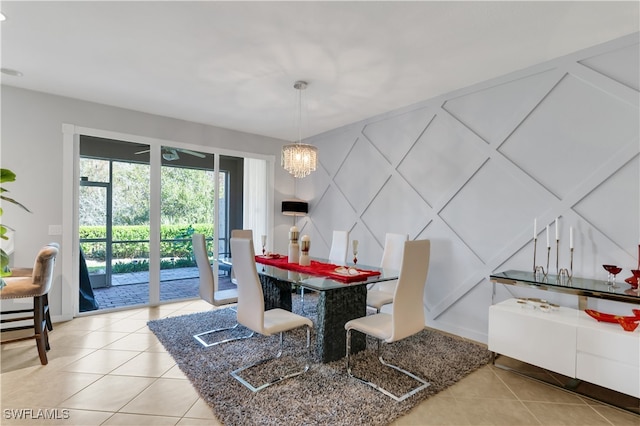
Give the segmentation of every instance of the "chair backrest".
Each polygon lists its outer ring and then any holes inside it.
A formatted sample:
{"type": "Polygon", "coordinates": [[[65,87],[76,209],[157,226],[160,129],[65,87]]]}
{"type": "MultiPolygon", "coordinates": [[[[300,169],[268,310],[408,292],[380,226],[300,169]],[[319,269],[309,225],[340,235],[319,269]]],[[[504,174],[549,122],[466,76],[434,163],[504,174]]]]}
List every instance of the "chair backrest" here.
{"type": "Polygon", "coordinates": [[[404,244],[408,239],[408,234],[387,233],[385,237],[385,243],[382,256],[380,267],[386,269],[400,270],[402,263],[404,248],[404,244]]]}
{"type": "Polygon", "coordinates": [[[198,269],[199,275],[199,293],[201,298],[211,304],[214,304],[216,284],[214,275],[211,266],[206,248],[205,236],[202,234],[194,233],[192,236],[193,251],[198,269]]]}
{"type": "Polygon", "coordinates": [[[231,230],[231,238],[239,238],[252,239],[253,241],[253,233],[252,229],[235,229],[231,230]]]}
{"type": "Polygon", "coordinates": [[[59,252],[58,245],[54,243],[54,244],[47,245],[41,248],[36,259],[33,270],[32,279],[33,284],[41,287],[38,291],[39,295],[47,294],[50,290],[53,279],[53,272],[55,264],[55,259],[59,252]]]}
{"type": "Polygon", "coordinates": [[[329,254],[329,263],[335,264],[341,266],[345,265],[348,251],[349,239],[349,231],[340,231],[334,230],[333,233],[331,246],[329,254]]]}
{"type": "Polygon", "coordinates": [[[238,289],[237,322],[256,332],[263,333],[264,327],[264,298],[261,284],[256,270],[255,253],[252,240],[244,238],[231,238],[231,248],[233,255],[233,265],[236,272],[237,285],[238,289]]]}
{"type": "Polygon", "coordinates": [[[423,297],[429,267],[430,251],[430,240],[405,241],[402,264],[394,297],[392,312],[392,333],[387,342],[391,342],[399,340],[421,331],[425,326],[423,297]]]}
{"type": "MultiPolygon", "coordinates": [[[[231,238],[240,238],[249,239],[253,240],[253,233],[251,229],[232,229],[231,232],[231,238]]],[[[236,283],[235,271],[233,265],[232,265],[230,273],[231,279],[234,284],[236,283]]],[[[233,250],[230,248],[232,259],[233,257],[233,250]]]]}
{"type": "MultiPolygon", "coordinates": [[[[50,242],[40,250],[34,261],[34,265],[32,269],[32,276],[38,266],[38,265],[40,261],[40,253],[41,255],[43,249],[47,247],[52,247],[58,250],[59,250],[59,244],[55,242],[50,242]]],[[[55,255],[53,259],[55,263],[55,255]]],[[[24,268],[25,270],[28,268],[24,268]]]]}

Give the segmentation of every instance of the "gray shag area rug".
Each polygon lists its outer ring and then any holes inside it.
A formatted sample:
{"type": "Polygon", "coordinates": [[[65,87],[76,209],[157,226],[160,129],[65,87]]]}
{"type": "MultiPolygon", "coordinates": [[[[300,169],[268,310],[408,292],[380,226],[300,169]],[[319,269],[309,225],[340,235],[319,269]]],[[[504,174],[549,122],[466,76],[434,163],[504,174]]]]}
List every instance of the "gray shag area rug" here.
{"type": "MultiPolygon", "coordinates": [[[[345,359],[326,364],[320,363],[314,349],[309,370],[302,375],[285,380],[254,394],[231,376],[230,372],[240,367],[275,355],[279,347],[279,336],[263,336],[256,334],[250,338],[205,348],[192,337],[195,333],[235,325],[236,313],[230,307],[198,313],[150,321],[148,325],[222,423],[228,425],[385,425],[405,414],[422,401],[452,385],[465,376],[491,361],[491,353],[483,346],[427,329],[413,336],[392,344],[383,344],[382,353],[386,361],[400,366],[432,383],[428,388],[399,403],[347,375],[345,359]]],[[[306,332],[302,328],[284,334],[285,350],[280,360],[265,363],[244,372],[242,376],[255,386],[268,380],[282,371],[303,367],[307,353],[305,347],[306,332]]],[[[417,384],[397,372],[382,366],[376,356],[376,340],[368,337],[366,350],[353,356],[352,372],[359,376],[373,379],[383,387],[394,392],[404,392],[417,384]]],[[[218,333],[210,338],[214,340],[248,334],[249,330],[239,325],[234,331],[218,333]]],[[[314,294],[305,295],[305,314],[314,319],[316,315],[314,294]]],[[[293,295],[293,312],[301,313],[299,296],[293,295]]],[[[315,340],[312,332],[311,344],[313,349],[315,340]]]]}

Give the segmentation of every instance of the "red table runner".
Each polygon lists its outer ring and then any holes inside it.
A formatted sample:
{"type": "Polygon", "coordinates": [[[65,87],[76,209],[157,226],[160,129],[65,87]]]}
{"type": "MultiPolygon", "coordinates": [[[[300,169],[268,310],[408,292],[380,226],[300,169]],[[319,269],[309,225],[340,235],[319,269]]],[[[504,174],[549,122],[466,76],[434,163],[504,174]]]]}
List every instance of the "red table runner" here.
{"type": "Polygon", "coordinates": [[[335,270],[340,266],[333,264],[320,262],[312,260],[310,266],[302,266],[296,263],[288,263],[288,256],[281,256],[277,258],[270,256],[255,255],[256,262],[267,265],[278,267],[282,269],[305,273],[311,275],[322,276],[346,283],[366,280],[368,277],[380,275],[379,271],[364,270],[355,268],[348,269],[355,269],[359,272],[355,274],[340,273],[335,270]]]}

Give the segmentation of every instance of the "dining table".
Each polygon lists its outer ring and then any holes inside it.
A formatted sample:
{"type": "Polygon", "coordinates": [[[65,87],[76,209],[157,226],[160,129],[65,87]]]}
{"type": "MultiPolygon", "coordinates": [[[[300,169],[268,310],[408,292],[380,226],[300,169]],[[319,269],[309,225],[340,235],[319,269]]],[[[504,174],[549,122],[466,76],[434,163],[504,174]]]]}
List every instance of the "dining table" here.
{"type": "MultiPolygon", "coordinates": [[[[265,305],[265,310],[276,308],[292,311],[292,291],[300,287],[317,292],[317,316],[314,321],[316,334],[315,345],[318,356],[324,364],[338,360],[346,356],[346,332],[344,326],[348,321],[367,315],[366,302],[368,287],[380,282],[398,279],[399,271],[360,264],[334,265],[322,258],[311,258],[310,266],[302,266],[296,263],[289,263],[286,255],[256,255],[256,269],[262,285],[265,305]]],[[[364,334],[356,333],[352,336],[351,349],[353,354],[366,348],[366,338],[364,334]]],[[[222,262],[232,264],[232,259],[226,258],[222,262]]]]}

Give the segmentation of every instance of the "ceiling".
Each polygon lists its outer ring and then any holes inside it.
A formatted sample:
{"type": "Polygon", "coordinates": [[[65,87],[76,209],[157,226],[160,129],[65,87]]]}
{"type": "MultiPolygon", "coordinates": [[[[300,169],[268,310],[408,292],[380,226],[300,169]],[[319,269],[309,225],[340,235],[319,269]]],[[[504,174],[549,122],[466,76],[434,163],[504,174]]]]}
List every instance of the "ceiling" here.
{"type": "Polygon", "coordinates": [[[640,2],[575,2],[456,2],[282,2],[144,1],[140,2],[90,1],[56,2],[2,1],[1,9],[8,19],[1,23],[1,66],[23,72],[22,78],[1,74],[3,84],[288,140],[297,139],[297,93],[292,84],[301,79],[310,82],[303,94],[303,138],[430,98],[638,31],[640,2]]]}

